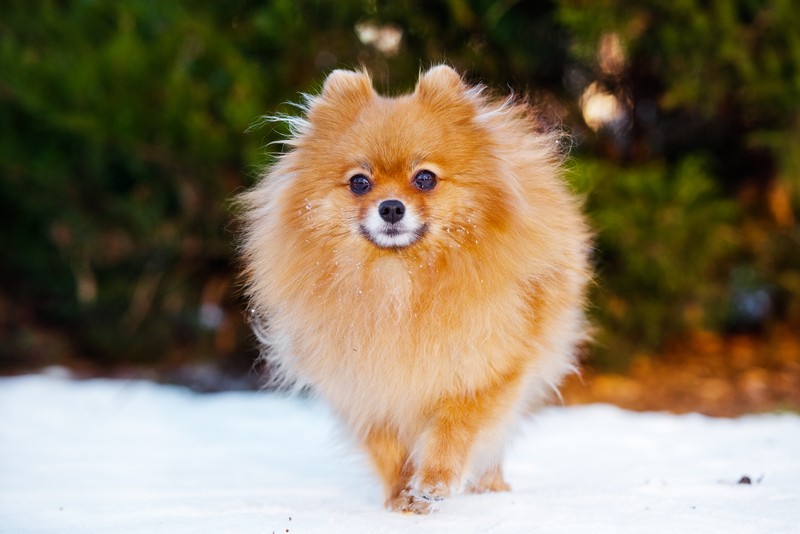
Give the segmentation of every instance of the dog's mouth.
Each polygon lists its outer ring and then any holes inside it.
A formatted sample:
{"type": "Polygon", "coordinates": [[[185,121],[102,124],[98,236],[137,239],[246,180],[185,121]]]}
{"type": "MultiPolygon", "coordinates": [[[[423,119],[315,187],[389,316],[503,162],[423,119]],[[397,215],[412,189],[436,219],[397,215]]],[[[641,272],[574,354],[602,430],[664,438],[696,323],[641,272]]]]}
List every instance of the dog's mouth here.
{"type": "Polygon", "coordinates": [[[387,249],[401,249],[416,243],[428,230],[428,224],[420,216],[419,212],[411,206],[406,206],[401,200],[389,198],[381,201],[369,209],[358,226],[361,234],[377,247],[387,249]]]}
{"type": "Polygon", "coordinates": [[[376,246],[380,248],[393,249],[399,249],[407,247],[415,243],[427,233],[428,229],[428,224],[424,223],[415,228],[410,228],[406,225],[402,223],[386,223],[376,228],[369,228],[365,223],[359,226],[360,233],[368,240],[376,246]]]}

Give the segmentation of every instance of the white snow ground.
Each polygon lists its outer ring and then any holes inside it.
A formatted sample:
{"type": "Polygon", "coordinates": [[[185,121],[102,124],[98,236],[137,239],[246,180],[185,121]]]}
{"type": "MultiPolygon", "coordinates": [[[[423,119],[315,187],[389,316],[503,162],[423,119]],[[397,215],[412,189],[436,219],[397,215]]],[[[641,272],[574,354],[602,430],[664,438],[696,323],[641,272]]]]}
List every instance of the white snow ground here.
{"type": "Polygon", "coordinates": [[[235,393],[200,395],[179,388],[138,381],[95,380],[78,382],[57,377],[36,375],[0,379],[0,532],[6,533],[183,533],[415,533],[419,532],[490,533],[763,533],[800,532],[800,418],[796,415],[762,415],[731,419],[715,419],[696,415],[638,414],[603,405],[547,409],[530,422],[512,449],[505,468],[512,493],[458,496],[443,503],[438,513],[427,517],[397,515],[382,509],[378,484],[321,404],[269,394],[235,393]],[[736,484],[744,474],[752,478],[753,485],[736,484]]]}

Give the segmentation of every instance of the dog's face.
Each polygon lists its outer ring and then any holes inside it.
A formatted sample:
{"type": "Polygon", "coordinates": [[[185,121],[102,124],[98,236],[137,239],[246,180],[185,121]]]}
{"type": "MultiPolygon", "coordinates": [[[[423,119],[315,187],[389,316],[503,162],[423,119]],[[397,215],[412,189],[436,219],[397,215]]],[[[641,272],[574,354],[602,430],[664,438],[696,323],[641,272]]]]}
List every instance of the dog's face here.
{"type": "Polygon", "coordinates": [[[469,91],[455,72],[448,67],[438,67],[422,75],[414,93],[396,98],[384,98],[374,92],[366,74],[336,70],[326,81],[322,94],[313,100],[301,135],[292,143],[295,148],[286,158],[292,179],[285,215],[290,219],[300,215],[305,230],[314,234],[313,241],[349,248],[357,243],[382,251],[402,251],[416,246],[457,248],[478,243],[482,234],[503,222],[508,213],[508,192],[488,135],[482,127],[469,91]]]}
{"type": "Polygon", "coordinates": [[[377,247],[391,249],[399,249],[414,244],[427,233],[430,225],[430,215],[426,206],[431,199],[425,197],[432,194],[438,183],[437,173],[431,169],[437,169],[433,164],[411,166],[406,180],[392,180],[381,177],[370,165],[355,169],[349,180],[349,190],[357,197],[370,196],[365,202],[361,202],[358,219],[358,231],[369,241],[377,247]]]}

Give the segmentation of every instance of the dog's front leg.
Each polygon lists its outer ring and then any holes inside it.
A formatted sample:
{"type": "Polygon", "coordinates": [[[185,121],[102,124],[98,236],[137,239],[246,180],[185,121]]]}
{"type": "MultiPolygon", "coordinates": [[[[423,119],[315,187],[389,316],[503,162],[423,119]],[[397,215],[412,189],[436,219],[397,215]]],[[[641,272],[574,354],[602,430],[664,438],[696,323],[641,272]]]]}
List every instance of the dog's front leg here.
{"type": "Polygon", "coordinates": [[[519,391],[517,375],[503,377],[491,385],[468,395],[442,399],[433,410],[430,421],[411,454],[411,461],[414,466],[414,473],[407,486],[392,503],[392,509],[424,514],[433,511],[437,503],[460,489],[470,469],[477,440],[483,435],[489,434],[505,421],[515,404],[519,391]]]}

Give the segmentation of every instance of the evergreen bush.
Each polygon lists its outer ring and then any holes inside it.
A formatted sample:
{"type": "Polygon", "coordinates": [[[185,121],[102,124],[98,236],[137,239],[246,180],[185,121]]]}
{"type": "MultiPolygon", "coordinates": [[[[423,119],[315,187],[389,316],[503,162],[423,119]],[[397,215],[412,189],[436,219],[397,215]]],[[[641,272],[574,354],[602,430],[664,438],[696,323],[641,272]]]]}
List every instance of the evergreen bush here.
{"type": "Polygon", "coordinates": [[[800,325],[800,231],[796,217],[800,199],[800,12],[791,0],[680,1],[558,0],[551,2],[494,2],[487,0],[436,2],[315,1],[197,2],[11,0],[4,4],[0,27],[0,272],[0,369],[82,360],[97,365],[179,365],[188,361],[221,360],[248,366],[255,350],[238,296],[230,198],[249,185],[270,157],[264,147],[281,134],[268,128],[248,130],[261,114],[290,111],[300,92],[316,92],[325,74],[333,68],[368,66],[380,91],[397,92],[411,87],[421,67],[444,60],[489,85],[530,95],[552,122],[563,124],[575,141],[568,176],[583,195],[597,231],[598,276],[593,311],[598,323],[595,362],[620,367],[635,353],[650,353],[691,330],[765,329],[774,324],[800,325]],[[594,123],[586,110],[593,90],[611,115],[594,123]],[[400,38],[394,45],[373,39],[382,32],[400,38]]]}

